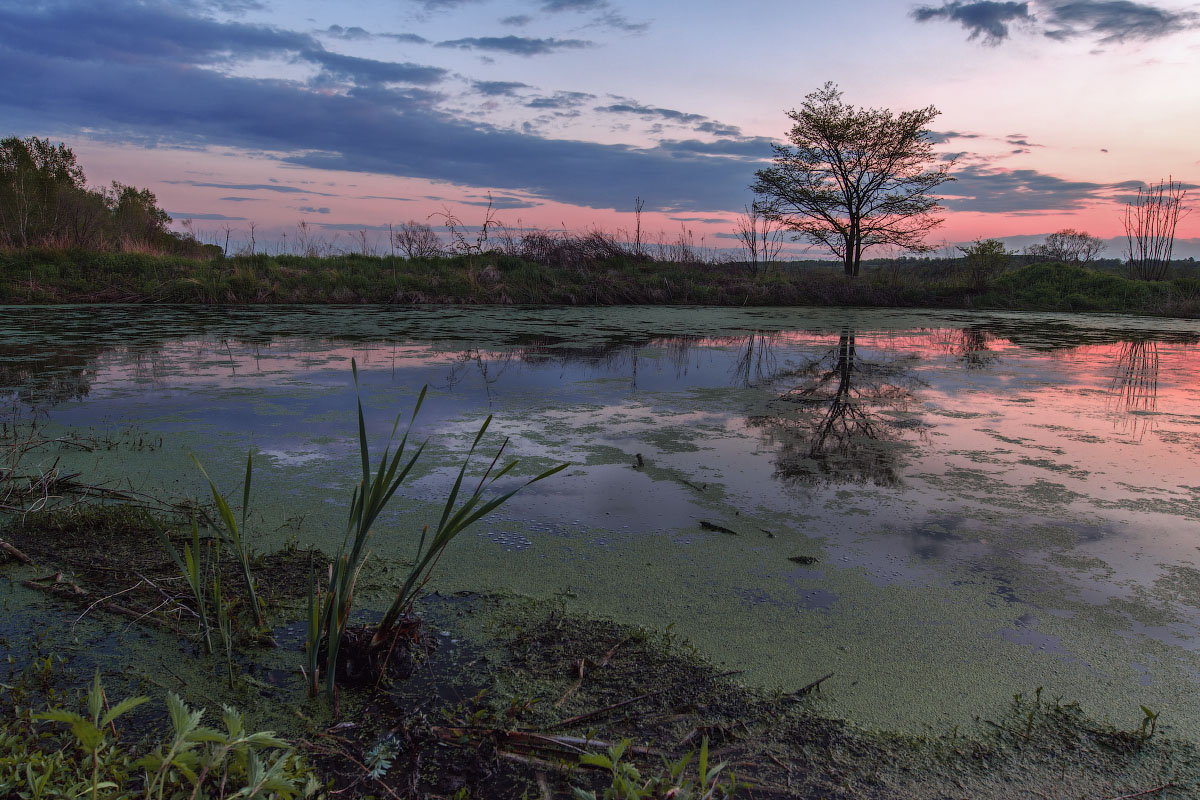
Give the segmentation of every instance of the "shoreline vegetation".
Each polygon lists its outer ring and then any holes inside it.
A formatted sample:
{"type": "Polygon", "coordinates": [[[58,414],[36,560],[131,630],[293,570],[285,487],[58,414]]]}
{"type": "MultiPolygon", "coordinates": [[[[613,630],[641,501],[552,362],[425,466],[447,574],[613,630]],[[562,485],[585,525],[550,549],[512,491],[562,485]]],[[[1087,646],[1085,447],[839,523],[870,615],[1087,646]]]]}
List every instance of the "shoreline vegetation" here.
{"type": "Polygon", "coordinates": [[[859,306],[992,310],[1113,312],[1189,318],[1200,317],[1200,272],[1191,261],[1172,265],[1173,278],[1152,281],[1121,276],[1119,262],[1068,263],[1040,262],[1002,268],[981,276],[968,258],[905,258],[865,262],[861,276],[848,278],[827,262],[722,263],[694,258],[666,259],[619,252],[620,241],[597,232],[581,239],[559,238],[558,245],[539,254],[521,252],[517,246],[464,254],[415,257],[339,254],[317,256],[249,254],[210,258],[148,253],[40,248],[0,250],[0,304],[22,305],[110,303],[238,305],[293,304],[471,304],[568,305],[859,306]]]}

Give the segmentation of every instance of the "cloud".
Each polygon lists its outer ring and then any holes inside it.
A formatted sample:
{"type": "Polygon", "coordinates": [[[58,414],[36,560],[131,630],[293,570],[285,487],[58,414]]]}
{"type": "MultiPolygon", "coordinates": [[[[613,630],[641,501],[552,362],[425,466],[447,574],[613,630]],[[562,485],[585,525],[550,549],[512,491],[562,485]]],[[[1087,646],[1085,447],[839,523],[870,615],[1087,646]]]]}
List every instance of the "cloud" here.
{"type": "Polygon", "coordinates": [[[229,216],[217,213],[191,213],[187,212],[167,211],[168,215],[177,220],[223,221],[246,221],[247,217],[237,216],[229,216]]]}
{"type": "Polygon", "coordinates": [[[458,200],[459,203],[472,206],[491,207],[496,210],[520,209],[537,207],[542,204],[526,198],[506,195],[493,195],[490,199],[485,196],[471,195],[469,199],[458,200]]]}
{"type": "Polygon", "coordinates": [[[525,14],[505,16],[499,20],[500,24],[507,26],[518,27],[522,27],[532,22],[532,16],[525,14]]]}
{"type": "Polygon", "coordinates": [[[515,96],[518,90],[532,88],[527,84],[521,82],[509,81],[483,81],[477,80],[472,82],[472,87],[478,92],[486,96],[515,96]]]}
{"type": "Polygon", "coordinates": [[[335,24],[320,33],[327,36],[349,41],[360,41],[381,38],[409,44],[428,44],[429,40],[419,35],[410,33],[373,33],[358,26],[347,28],[335,24]]]}
{"type": "Polygon", "coordinates": [[[608,8],[610,4],[605,0],[543,0],[540,4],[541,9],[548,12],[582,12],[599,11],[608,8]]]}
{"type": "Polygon", "coordinates": [[[1059,41],[1082,37],[1094,38],[1103,44],[1154,40],[1197,27],[1200,15],[1190,11],[1174,11],[1149,3],[1135,2],[1131,0],[1045,0],[1036,4],[1036,13],[1030,10],[1030,2],[1012,2],[944,0],[942,6],[919,6],[910,13],[918,23],[941,20],[960,24],[969,31],[969,40],[981,39],[987,45],[997,45],[1010,37],[1010,25],[1019,24],[1041,32],[1045,37],[1059,41]]]}
{"type": "MultiPolygon", "coordinates": [[[[258,153],[287,165],[416,178],[498,190],[594,208],[625,208],[639,195],[647,199],[647,208],[674,212],[736,210],[744,203],[751,174],[745,155],[701,152],[693,145],[641,147],[542,137],[455,116],[432,105],[423,89],[397,90],[374,85],[341,92],[316,91],[305,82],[224,73],[211,67],[213,58],[256,53],[297,53],[320,49],[309,35],[195,18],[147,4],[147,19],[128,13],[120,2],[106,3],[106,12],[132,26],[127,32],[96,19],[90,2],[76,1],[39,5],[36,10],[0,4],[0,74],[19,75],[21,80],[0,81],[0,119],[18,119],[35,130],[88,131],[87,135],[187,148],[225,147],[258,153]],[[86,27],[95,20],[103,29],[94,36],[86,27]],[[229,44],[245,40],[246,50],[229,44]]],[[[266,192],[313,196],[336,196],[286,183],[244,184],[187,179],[176,183],[220,190],[225,194],[266,192]]],[[[561,106],[595,101],[587,93],[558,93],[551,98],[561,106]]],[[[327,61],[348,68],[362,64],[327,61]]]]}
{"type": "Polygon", "coordinates": [[[664,140],[659,143],[660,148],[669,152],[693,154],[722,155],[758,160],[771,158],[773,140],[767,137],[749,137],[734,139],[721,139],[711,142],[703,142],[695,139],[683,140],[664,140]]]}
{"type": "MultiPolygon", "coordinates": [[[[295,82],[222,75],[212,70],[111,59],[100,69],[80,70],[70,53],[73,41],[63,38],[64,54],[20,52],[0,45],[0,73],[22,76],[22,81],[0,82],[0,117],[16,113],[58,130],[74,127],[138,136],[173,145],[231,147],[275,153],[286,163],[308,167],[402,176],[521,191],[560,202],[600,208],[626,207],[639,194],[655,209],[737,209],[744,200],[749,175],[743,159],[648,148],[544,138],[455,118],[397,95],[397,102],[385,105],[361,95],[315,92],[295,82]]],[[[232,191],[304,192],[287,185],[184,182],[232,191]]]]}
{"type": "Polygon", "coordinates": [[[1026,22],[1032,19],[1027,2],[995,2],[991,0],[981,0],[977,2],[944,2],[941,7],[919,6],[910,13],[917,22],[926,22],[940,19],[960,24],[969,31],[969,40],[982,39],[985,44],[996,45],[1008,38],[1011,24],[1015,22],[1026,22]]]}
{"type": "MultiPolygon", "coordinates": [[[[415,64],[380,61],[330,52],[311,35],[267,26],[217,20],[186,14],[180,6],[119,0],[111,3],[49,3],[30,9],[11,6],[0,7],[0,42],[19,50],[87,64],[121,63],[173,65],[192,65],[209,69],[252,59],[283,58],[313,65],[323,70],[315,85],[341,80],[363,85],[386,83],[408,83],[427,86],[442,81],[448,74],[448,70],[415,64]]],[[[360,29],[338,29],[345,35],[357,36],[360,29]]]]}
{"type": "Polygon", "coordinates": [[[510,35],[501,37],[469,37],[438,42],[437,47],[502,52],[514,55],[526,56],[543,55],[566,49],[580,49],[592,47],[594,43],[587,40],[521,37],[510,35]]]}
{"type": "Polygon", "coordinates": [[[932,131],[928,133],[928,139],[935,144],[941,144],[957,138],[972,139],[981,138],[980,134],[963,133],[954,131],[940,132],[932,131]]]}
{"type": "Polygon", "coordinates": [[[441,82],[448,74],[448,70],[436,67],[407,63],[386,62],[335,53],[323,50],[309,50],[300,54],[301,58],[312,62],[321,66],[327,76],[352,81],[357,84],[396,83],[406,83],[422,85],[429,85],[441,82]]]}
{"type": "Polygon", "coordinates": [[[313,213],[325,215],[330,214],[330,209],[326,207],[298,206],[297,210],[304,213],[313,213]]]}
{"type": "Polygon", "coordinates": [[[708,121],[708,118],[702,115],[687,113],[671,109],[655,107],[650,107],[631,102],[624,102],[605,106],[595,107],[595,111],[611,113],[622,113],[633,114],[645,118],[652,118],[656,117],[674,122],[685,123],[702,123],[708,121]]]}
{"type": "Polygon", "coordinates": [[[187,185],[200,188],[216,188],[240,191],[270,191],[280,193],[299,193],[333,197],[337,195],[320,192],[305,188],[279,184],[237,184],[200,182],[191,180],[167,180],[163,183],[187,185]]]}
{"type": "Polygon", "coordinates": [[[583,92],[565,91],[558,91],[554,95],[534,98],[524,104],[526,108],[541,109],[569,109],[577,107],[595,98],[592,94],[583,92]]]}
{"type": "Polygon", "coordinates": [[[1094,36],[1103,44],[1139,40],[1148,41],[1197,27],[1198,14],[1188,11],[1172,11],[1148,4],[1121,0],[1079,0],[1056,3],[1049,9],[1048,22],[1052,27],[1045,31],[1045,35],[1053,39],[1062,40],[1083,36],[1094,36]]]}
{"type": "Polygon", "coordinates": [[[264,198],[257,198],[237,196],[227,196],[219,198],[221,201],[230,202],[262,202],[264,198]]]}
{"type": "Polygon", "coordinates": [[[980,165],[973,165],[954,172],[955,181],[939,187],[938,194],[945,198],[944,203],[949,210],[989,213],[1025,213],[1079,210],[1091,202],[1109,200],[1115,185],[1080,181],[1071,181],[1030,169],[1008,170],[980,165]]]}

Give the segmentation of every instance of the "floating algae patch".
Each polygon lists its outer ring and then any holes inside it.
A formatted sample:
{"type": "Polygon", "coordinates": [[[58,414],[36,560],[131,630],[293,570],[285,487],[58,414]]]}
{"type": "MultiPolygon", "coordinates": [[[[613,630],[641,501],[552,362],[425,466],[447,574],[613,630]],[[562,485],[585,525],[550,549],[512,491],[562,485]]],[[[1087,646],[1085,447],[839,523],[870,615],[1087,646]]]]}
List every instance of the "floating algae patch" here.
{"type": "Polygon", "coordinates": [[[375,531],[371,547],[381,570],[369,595],[378,609],[391,591],[386,579],[412,558],[423,525],[433,523],[483,417],[496,414],[476,469],[508,438],[505,455],[522,459],[507,488],[558,462],[573,467],[521,493],[448,549],[430,588],[565,597],[570,609],[658,629],[670,623],[705,653],[757,685],[792,690],[833,671],[821,695],[833,712],[867,724],[947,731],[1009,695],[1036,687],[1081,700],[1089,713],[1127,722],[1145,696],[1171,709],[1168,718],[1182,732],[1200,724],[1189,570],[1195,568],[1194,522],[1196,454],[1182,410],[1200,406],[1192,381],[1196,336],[1192,323],[1117,317],[810,309],[137,309],[103,309],[13,310],[0,334],[0,385],[42,416],[41,433],[116,439],[112,449],[47,445],[25,456],[29,475],[51,467],[88,476],[89,482],[170,502],[203,501],[208,491],[188,456],[195,453],[227,495],[237,498],[247,449],[257,451],[250,541],[262,553],[293,544],[332,552],[344,533],[346,506],[359,472],[350,359],[358,360],[369,437],[377,456],[398,412],[403,428],[422,384],[431,387],[413,435],[430,446],[375,531]],[[1155,396],[1130,395],[1119,379],[1133,339],[1158,346],[1155,396]],[[1062,654],[1006,639],[1027,613],[1062,654]],[[737,535],[703,528],[705,520],[737,535]]]}

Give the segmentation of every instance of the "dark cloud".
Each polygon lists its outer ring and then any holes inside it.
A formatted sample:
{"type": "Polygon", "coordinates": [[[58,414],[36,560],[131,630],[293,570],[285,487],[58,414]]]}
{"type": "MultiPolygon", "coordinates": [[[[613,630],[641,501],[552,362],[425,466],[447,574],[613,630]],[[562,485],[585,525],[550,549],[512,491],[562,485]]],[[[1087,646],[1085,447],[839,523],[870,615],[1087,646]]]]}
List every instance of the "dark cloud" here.
{"type": "Polygon", "coordinates": [[[942,185],[938,190],[947,208],[954,211],[971,211],[987,213],[1026,213],[1076,210],[1084,207],[1089,201],[1108,200],[1114,185],[1080,181],[1070,181],[1030,169],[1014,170],[1003,170],[980,165],[973,165],[954,172],[956,181],[942,185]]]}
{"type": "Polygon", "coordinates": [[[526,108],[558,110],[575,108],[590,100],[594,99],[594,95],[583,92],[561,91],[551,96],[533,98],[524,104],[526,108]]]}
{"type": "MultiPolygon", "coordinates": [[[[0,7],[0,73],[22,78],[0,82],[0,118],[21,118],[48,130],[86,129],[106,135],[139,136],[149,143],[191,147],[222,146],[276,154],[286,163],[300,166],[412,177],[516,191],[562,202],[602,208],[624,208],[639,194],[661,210],[737,209],[743,201],[749,176],[744,158],[673,150],[544,138],[449,116],[400,92],[317,92],[298,82],[235,76],[192,66],[203,58],[185,49],[169,60],[158,44],[142,42],[135,27],[124,41],[128,54],[106,39],[104,54],[85,30],[75,26],[73,7],[54,5],[32,12],[0,7]],[[79,49],[92,48],[88,68],[81,70],[79,49]],[[151,61],[142,57],[144,47],[158,48],[162,56],[151,61]]],[[[187,182],[191,185],[238,191],[309,192],[290,185],[187,182]]],[[[272,43],[288,38],[287,32],[254,30],[272,43]]],[[[181,24],[174,46],[183,49],[190,38],[181,24]]],[[[200,36],[201,50],[220,38],[200,36]]],[[[148,38],[161,43],[164,37],[149,30],[148,38]]],[[[196,19],[202,31],[210,24],[196,19]]]]}
{"type": "Polygon", "coordinates": [[[511,35],[500,37],[469,37],[439,42],[436,47],[502,52],[514,55],[526,56],[543,55],[566,49],[580,49],[592,47],[594,43],[586,40],[524,37],[511,35]]]}
{"type": "Polygon", "coordinates": [[[496,195],[490,198],[475,195],[455,202],[471,206],[490,207],[496,210],[520,209],[537,207],[542,204],[525,198],[503,195],[496,195]]]}
{"type": "Polygon", "coordinates": [[[729,125],[709,120],[695,125],[694,129],[698,132],[710,134],[719,137],[739,137],[743,134],[739,126],[729,125]]]}
{"type": "Polygon", "coordinates": [[[685,217],[673,216],[668,218],[682,223],[705,224],[728,224],[729,220],[725,218],[713,217],[685,217]]]}
{"type": "Polygon", "coordinates": [[[619,114],[624,113],[636,115],[645,118],[657,118],[685,124],[707,122],[708,118],[702,115],[687,113],[671,109],[645,106],[640,104],[629,102],[624,102],[605,106],[595,107],[596,111],[619,114]]]}
{"type": "Polygon", "coordinates": [[[237,216],[229,216],[217,213],[191,213],[187,212],[167,211],[168,215],[177,220],[225,221],[246,221],[247,217],[237,216]]]}
{"type": "Polygon", "coordinates": [[[410,33],[373,33],[357,26],[347,28],[334,24],[320,34],[349,41],[358,41],[382,38],[403,43],[416,44],[428,44],[429,40],[419,35],[410,33]]]}
{"type": "Polygon", "coordinates": [[[1011,24],[1027,24],[1049,38],[1060,41],[1082,37],[1094,38],[1103,44],[1136,40],[1149,41],[1197,27],[1200,17],[1195,12],[1169,10],[1150,3],[1134,2],[1130,0],[1048,0],[1037,4],[1037,13],[1031,12],[1029,2],[1009,2],[944,0],[942,6],[919,6],[910,13],[919,22],[941,20],[958,23],[968,30],[970,39],[982,39],[985,44],[996,45],[1009,38],[1011,24]]]}
{"type": "Polygon", "coordinates": [[[517,15],[507,16],[499,20],[500,24],[515,27],[523,27],[533,21],[531,15],[521,14],[517,15]]]}
{"type": "MultiPolygon", "coordinates": [[[[240,191],[270,191],[280,193],[299,193],[333,197],[337,195],[316,191],[306,188],[273,183],[267,184],[244,184],[210,183],[187,180],[168,180],[164,183],[187,185],[200,188],[216,188],[240,191]]],[[[0,63],[4,59],[0,54],[0,63]]]]}
{"type": "Polygon", "coordinates": [[[427,11],[442,11],[485,2],[485,0],[413,0],[416,4],[420,5],[427,11]]]}
{"type": "Polygon", "coordinates": [[[609,8],[608,0],[543,0],[540,4],[541,9],[548,12],[583,12],[600,11],[609,8]]]}
{"type": "Polygon", "coordinates": [[[592,25],[610,28],[631,33],[639,33],[644,31],[649,27],[649,23],[635,23],[614,9],[608,0],[540,0],[539,9],[548,13],[557,13],[570,12],[595,14],[592,25]]]}
{"type": "MultiPolygon", "coordinates": [[[[304,82],[241,76],[212,68],[217,61],[261,56],[321,59],[322,65],[374,80],[401,74],[379,72],[369,60],[345,61],[329,55],[310,35],[188,16],[176,7],[110,2],[98,16],[89,1],[79,0],[28,7],[0,3],[0,73],[21,78],[0,82],[0,119],[19,120],[32,130],[87,131],[89,135],[170,147],[232,147],[298,166],[410,177],[470,186],[484,186],[565,203],[602,208],[625,208],[640,194],[654,210],[736,210],[743,203],[750,175],[744,155],[700,152],[695,145],[645,147],[545,138],[454,116],[433,106],[427,90],[385,88],[377,83],[337,92],[316,91],[304,82]]],[[[246,184],[187,179],[176,183],[223,190],[223,194],[267,192],[317,197],[336,196],[287,183],[246,184]]],[[[595,102],[587,93],[559,93],[551,97],[559,106],[595,102]]]]}
{"type": "Polygon", "coordinates": [[[446,69],[409,63],[385,62],[334,53],[324,50],[310,51],[299,54],[301,58],[321,66],[327,76],[352,81],[358,84],[391,83],[408,83],[422,85],[431,85],[442,81],[449,74],[446,69]]]}
{"type": "Polygon", "coordinates": [[[1154,40],[1197,26],[1197,13],[1185,11],[1172,11],[1148,4],[1121,0],[1082,0],[1056,3],[1048,11],[1048,22],[1052,27],[1044,32],[1050,38],[1061,40],[1083,36],[1095,36],[1102,43],[1119,43],[1131,40],[1154,40]]]}
{"type": "Polygon", "coordinates": [[[775,141],[766,137],[750,137],[735,139],[721,139],[711,142],[705,142],[693,139],[685,140],[664,140],[659,143],[659,148],[669,152],[693,154],[720,155],[737,157],[756,160],[769,159],[772,155],[772,145],[775,141]]]}
{"type": "Polygon", "coordinates": [[[1044,147],[1044,145],[1029,142],[1026,138],[1024,138],[1019,135],[1013,135],[1006,138],[1007,143],[1011,145],[1027,148],[1044,147]]]}
{"type": "Polygon", "coordinates": [[[613,10],[608,10],[596,18],[595,24],[601,26],[630,33],[642,33],[650,27],[650,22],[633,22],[623,15],[613,10]]]}
{"type": "Polygon", "coordinates": [[[481,94],[488,96],[514,96],[519,90],[531,88],[528,84],[512,81],[477,81],[472,82],[473,88],[481,94]]]}
{"type": "Polygon", "coordinates": [[[324,215],[330,214],[330,209],[326,207],[301,206],[296,209],[303,213],[314,213],[324,215]]]}
{"type": "Polygon", "coordinates": [[[154,3],[118,2],[106,3],[48,3],[32,9],[9,5],[0,7],[0,41],[15,49],[78,62],[138,64],[189,65],[209,67],[256,58],[288,58],[318,66],[322,71],[315,84],[326,85],[339,80],[362,84],[385,83],[409,83],[427,85],[439,82],[449,73],[443,69],[409,63],[386,62],[329,52],[311,35],[266,26],[221,21],[185,14],[182,7],[154,3]]]}
{"type": "Polygon", "coordinates": [[[264,198],[257,198],[237,196],[227,196],[219,198],[221,201],[232,202],[262,202],[264,198]]]}
{"type": "Polygon", "coordinates": [[[349,40],[360,40],[372,38],[372,34],[359,26],[353,26],[348,28],[336,24],[329,26],[323,33],[337,38],[349,40]]]}
{"type": "Polygon", "coordinates": [[[939,132],[930,131],[927,136],[930,141],[935,144],[940,144],[948,142],[952,139],[961,138],[969,139],[980,138],[979,134],[960,133],[955,131],[939,132]]]}
{"type": "Polygon", "coordinates": [[[919,6],[910,13],[919,22],[942,20],[958,23],[969,31],[969,39],[982,39],[985,44],[997,45],[1009,36],[1010,25],[1015,22],[1026,22],[1032,19],[1027,2],[995,2],[991,0],[981,0],[977,2],[944,2],[941,7],[919,6]]]}

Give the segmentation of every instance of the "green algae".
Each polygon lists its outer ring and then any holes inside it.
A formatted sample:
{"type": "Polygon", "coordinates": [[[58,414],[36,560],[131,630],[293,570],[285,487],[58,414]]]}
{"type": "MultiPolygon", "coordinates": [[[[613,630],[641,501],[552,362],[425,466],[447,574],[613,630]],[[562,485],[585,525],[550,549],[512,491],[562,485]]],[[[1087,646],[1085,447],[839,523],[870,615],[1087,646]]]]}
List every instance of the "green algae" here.
{"type": "MultiPolygon", "coordinates": [[[[1098,497],[1068,460],[1076,454],[1031,435],[1011,435],[993,424],[973,429],[1006,447],[936,451],[940,463],[927,465],[920,435],[872,446],[896,453],[905,487],[809,482],[770,486],[763,468],[778,444],[739,423],[741,414],[771,407],[771,390],[723,385],[633,392],[627,378],[577,380],[575,395],[531,408],[529,392],[508,389],[469,405],[436,383],[430,400],[458,405],[425,428],[434,442],[411,490],[381,523],[372,546],[381,571],[367,589],[372,602],[385,603],[388,579],[410,555],[421,527],[435,515],[457,452],[488,404],[531,472],[560,459],[579,465],[453,546],[431,589],[502,591],[543,598],[571,589],[570,608],[648,626],[674,624],[708,654],[760,685],[792,690],[826,667],[837,674],[822,696],[838,714],[867,723],[914,731],[959,725],[986,704],[1042,682],[1100,715],[1136,714],[1141,698],[1174,699],[1171,715],[1187,730],[1200,716],[1191,700],[1193,659],[1132,626],[1160,628],[1187,619],[1154,608],[1189,601],[1143,593],[1103,606],[1083,599],[1067,573],[1081,573],[1079,525],[1146,514],[1194,520],[1195,497],[1098,497]],[[944,548],[932,557],[904,540],[939,492],[966,524],[923,529],[944,548]],[[1023,614],[1038,607],[1068,611],[1071,618],[1041,618],[1040,633],[1056,637],[1065,656],[1005,638],[1023,614]],[[1149,652],[1155,656],[1151,691],[1130,665],[1149,652]],[[742,534],[736,538],[697,529],[698,519],[722,521],[742,534]],[[820,553],[820,565],[802,570],[787,560],[799,551],[820,553]],[[1045,553],[1048,567],[1027,563],[1045,553]],[[1050,470],[1064,482],[1035,477],[1050,470]],[[1094,669],[1110,677],[1097,686],[1094,669]],[[648,464],[634,470],[637,452],[648,464]]],[[[666,329],[697,337],[742,332],[747,326],[836,330],[854,315],[784,310],[700,312],[684,309],[504,312],[489,309],[476,314],[316,314],[305,348],[320,349],[319,335],[374,337],[438,337],[422,349],[420,377],[435,380],[467,345],[500,348],[522,336],[539,336],[568,318],[578,343],[556,342],[547,353],[638,341],[642,380],[670,349],[644,345],[645,338],[666,329]]],[[[353,484],[351,436],[345,411],[325,408],[303,413],[299,430],[287,430],[287,446],[256,475],[258,546],[267,551],[291,538],[326,549],[344,527],[345,503],[353,484]]],[[[153,417],[165,444],[152,453],[61,454],[63,466],[175,499],[204,496],[187,454],[198,451],[223,488],[236,488],[249,430],[229,430],[192,412],[153,417]]],[[[329,386],[273,386],[274,376],[250,391],[208,390],[208,402],[249,405],[260,423],[296,426],[295,410],[314,397],[338,398],[329,386]],[[269,399],[252,399],[270,385],[269,399]]],[[[414,386],[369,385],[370,415],[386,421],[412,401],[414,386]]],[[[994,318],[1021,328],[1023,347],[1061,344],[1067,333],[1036,331],[1039,321],[1001,315],[994,318]]],[[[861,312],[858,318],[878,328],[930,325],[930,318],[906,313],[861,312]]],[[[1087,327],[1113,329],[1113,320],[1058,318],[1079,338],[1102,338],[1087,327]]],[[[935,407],[929,417],[936,423],[972,425],[986,415],[935,407]]],[[[305,361],[335,376],[349,358],[339,351],[305,361]]],[[[1081,570],[1106,584],[1128,580],[1123,568],[1081,570]]],[[[237,320],[262,327],[287,317],[269,314],[237,320]]],[[[206,369],[229,369],[215,356],[206,369]]]]}

